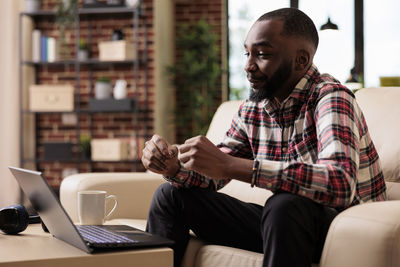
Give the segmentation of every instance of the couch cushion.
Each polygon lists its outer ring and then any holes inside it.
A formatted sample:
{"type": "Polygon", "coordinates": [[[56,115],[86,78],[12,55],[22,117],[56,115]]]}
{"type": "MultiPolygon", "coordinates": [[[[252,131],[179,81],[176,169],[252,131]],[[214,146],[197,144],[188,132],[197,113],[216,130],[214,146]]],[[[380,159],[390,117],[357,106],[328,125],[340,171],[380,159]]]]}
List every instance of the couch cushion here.
{"type": "Polygon", "coordinates": [[[195,262],[195,267],[219,267],[223,266],[236,267],[258,267],[262,266],[263,254],[248,251],[229,247],[214,245],[206,245],[201,248],[196,257],[195,262]]]}
{"type": "MultiPolygon", "coordinates": [[[[261,267],[263,260],[263,254],[244,250],[240,249],[222,246],[214,245],[204,245],[199,251],[196,257],[195,262],[195,267],[218,267],[222,266],[237,267],[261,267]]],[[[312,264],[312,267],[318,267],[318,264],[312,264]]]]}
{"type": "Polygon", "coordinates": [[[400,200],[400,183],[396,182],[386,182],[387,190],[387,199],[390,200],[400,200]]]}
{"type": "Polygon", "coordinates": [[[400,181],[400,143],[399,139],[400,125],[400,107],[399,103],[400,95],[400,87],[382,87],[378,88],[365,88],[356,92],[356,98],[365,116],[371,137],[379,154],[381,160],[384,176],[386,181],[400,181]]]}
{"type": "Polygon", "coordinates": [[[218,108],[214,115],[207,132],[206,136],[213,144],[218,144],[222,142],[226,132],[229,130],[232,120],[235,115],[238,112],[240,105],[243,101],[228,101],[221,104],[218,108]]]}

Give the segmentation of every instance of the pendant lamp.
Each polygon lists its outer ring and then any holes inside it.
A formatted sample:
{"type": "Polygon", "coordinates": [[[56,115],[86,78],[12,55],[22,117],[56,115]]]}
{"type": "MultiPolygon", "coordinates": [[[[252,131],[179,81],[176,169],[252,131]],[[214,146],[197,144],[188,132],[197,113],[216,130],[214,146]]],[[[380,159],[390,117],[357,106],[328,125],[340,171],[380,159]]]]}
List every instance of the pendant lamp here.
{"type": "Polygon", "coordinates": [[[320,27],[321,32],[323,30],[338,30],[338,26],[336,24],[332,23],[329,16],[328,17],[328,21],[320,27]]]}

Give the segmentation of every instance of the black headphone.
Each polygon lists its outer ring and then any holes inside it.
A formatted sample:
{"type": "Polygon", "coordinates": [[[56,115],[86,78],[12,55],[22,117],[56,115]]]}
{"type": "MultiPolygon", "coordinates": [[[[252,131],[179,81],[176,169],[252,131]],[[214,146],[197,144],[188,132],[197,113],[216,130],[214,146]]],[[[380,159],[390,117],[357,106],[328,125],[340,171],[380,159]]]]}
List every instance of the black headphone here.
{"type": "Polygon", "coordinates": [[[7,234],[17,234],[25,230],[30,223],[40,223],[41,221],[39,215],[29,215],[25,207],[21,205],[12,205],[2,208],[0,211],[0,230],[7,234]]]}

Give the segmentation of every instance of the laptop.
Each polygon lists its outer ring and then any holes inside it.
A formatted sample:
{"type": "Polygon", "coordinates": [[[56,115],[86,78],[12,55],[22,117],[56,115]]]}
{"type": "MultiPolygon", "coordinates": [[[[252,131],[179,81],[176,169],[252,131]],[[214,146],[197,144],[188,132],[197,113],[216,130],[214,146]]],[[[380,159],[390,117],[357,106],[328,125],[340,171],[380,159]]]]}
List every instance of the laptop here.
{"type": "Polygon", "coordinates": [[[49,231],[53,236],[88,253],[113,249],[130,248],[144,248],[166,246],[172,246],[174,241],[154,235],[126,225],[75,225],[48,184],[41,172],[33,171],[9,166],[8,167],[29,199],[33,207],[38,213],[49,231]]]}

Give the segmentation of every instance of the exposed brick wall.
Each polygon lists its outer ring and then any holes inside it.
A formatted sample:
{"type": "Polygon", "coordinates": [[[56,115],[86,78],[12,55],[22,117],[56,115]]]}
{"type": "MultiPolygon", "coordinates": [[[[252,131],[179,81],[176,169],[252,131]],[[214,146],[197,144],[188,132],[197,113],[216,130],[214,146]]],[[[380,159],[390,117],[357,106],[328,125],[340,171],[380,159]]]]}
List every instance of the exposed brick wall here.
{"type": "MultiPolygon", "coordinates": [[[[140,109],[146,109],[150,112],[138,114],[138,125],[135,126],[134,115],[125,113],[96,113],[92,115],[86,114],[79,114],[80,134],[88,134],[91,128],[93,138],[134,137],[137,131],[144,138],[146,127],[148,136],[153,134],[154,86],[154,48],[153,43],[154,39],[153,22],[153,0],[144,0],[143,5],[146,16],[148,53],[148,62],[147,66],[148,82],[147,102],[146,100],[144,70],[141,66],[138,77],[133,76],[132,66],[127,65],[99,66],[93,67],[91,82],[89,67],[81,65],[79,74],[80,88],[75,88],[80,97],[79,108],[87,108],[89,97],[91,97],[95,80],[100,76],[107,76],[111,78],[113,83],[118,79],[125,79],[128,83],[128,97],[138,99],[140,109]],[[140,81],[137,90],[134,89],[134,81],[137,77],[140,81]]],[[[218,36],[222,35],[222,13],[224,0],[198,0],[194,1],[177,1],[175,8],[176,24],[203,19],[210,23],[218,36]]],[[[55,162],[47,161],[37,163],[38,170],[43,171],[53,187],[57,188],[60,184],[62,179],[61,174],[63,169],[79,167],[79,172],[100,171],[123,171],[144,170],[140,163],[136,164],[125,162],[116,163],[104,162],[93,163],[55,162]]],[[[76,128],[72,125],[62,125],[61,114],[38,114],[37,119],[37,135],[38,145],[37,156],[41,157],[43,153],[42,143],[48,141],[69,141],[77,144],[76,128]]],[[[91,42],[89,46],[92,58],[98,58],[97,43],[102,40],[109,40],[113,29],[122,29],[128,41],[132,41],[132,18],[121,16],[112,18],[108,17],[98,17],[90,19],[91,31],[91,42]]],[[[55,84],[71,84],[75,87],[75,81],[76,71],[72,65],[62,66],[40,66],[37,72],[38,83],[55,84]]],[[[44,34],[58,38],[60,34],[54,26],[54,20],[43,19],[37,24],[44,34]]],[[[68,31],[66,35],[70,48],[70,57],[75,58],[74,46],[75,36],[74,31],[68,31]]],[[[80,24],[80,38],[88,38],[89,20],[83,18],[80,24]]],[[[59,0],[42,0],[42,10],[53,10],[59,0]]],[[[144,47],[144,32],[142,28],[139,32],[139,48],[141,52],[144,47]]],[[[222,44],[220,37],[218,43],[222,44]]],[[[80,7],[82,1],[78,1],[80,7]]]]}
{"type": "MultiPolygon", "coordinates": [[[[141,65],[138,77],[134,77],[133,64],[98,65],[92,67],[81,65],[79,75],[79,88],[76,88],[76,70],[73,65],[45,66],[38,67],[37,76],[38,84],[72,84],[75,88],[75,93],[79,92],[79,108],[84,109],[88,107],[89,98],[93,97],[94,85],[97,78],[103,76],[110,77],[113,85],[117,79],[125,79],[128,83],[128,97],[136,99],[140,110],[148,110],[149,112],[139,112],[137,125],[134,115],[130,113],[103,113],[83,114],[79,115],[80,135],[87,135],[91,134],[92,138],[119,138],[130,137],[135,138],[137,133],[142,139],[153,133],[154,86],[153,43],[153,5],[152,0],[144,0],[143,6],[146,18],[140,21],[140,25],[147,24],[147,39],[148,51],[147,76],[148,92],[145,91],[145,70],[141,65]],[[135,82],[138,78],[138,87],[135,91],[135,82]]],[[[98,41],[109,40],[114,29],[122,29],[127,42],[133,42],[133,19],[131,15],[110,16],[104,15],[89,18],[81,17],[80,28],[80,38],[87,40],[90,32],[90,41],[89,46],[91,58],[98,58],[98,41]]],[[[94,171],[99,172],[115,171],[119,172],[136,170],[143,171],[143,167],[140,163],[124,162],[86,162],[42,161],[37,164],[38,169],[48,178],[50,185],[56,188],[60,185],[62,178],[62,171],[66,168],[78,168],[80,172],[94,171]]],[[[43,142],[56,141],[78,143],[76,125],[63,125],[60,114],[37,114],[37,157],[42,158],[44,151],[43,142]]],[[[59,38],[58,28],[54,27],[54,19],[44,18],[36,22],[37,27],[47,36],[59,38]]],[[[68,58],[75,58],[75,30],[68,30],[65,35],[68,45],[68,58]]],[[[145,33],[143,27],[138,30],[139,42],[139,55],[143,54],[145,43],[145,33]]],[[[55,0],[43,0],[42,5],[42,10],[53,10],[59,1],[55,0]]],[[[78,146],[74,146],[74,156],[79,156],[78,146]]]]}

